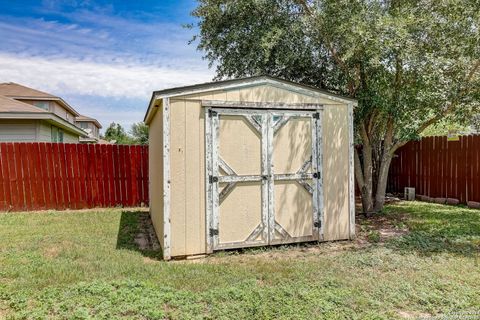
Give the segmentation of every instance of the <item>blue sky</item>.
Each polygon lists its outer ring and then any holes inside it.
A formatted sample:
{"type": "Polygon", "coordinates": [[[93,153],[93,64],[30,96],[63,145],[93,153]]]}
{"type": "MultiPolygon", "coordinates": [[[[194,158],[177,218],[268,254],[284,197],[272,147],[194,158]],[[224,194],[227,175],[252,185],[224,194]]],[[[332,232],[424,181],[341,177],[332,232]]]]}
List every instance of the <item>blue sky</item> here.
{"type": "Polygon", "coordinates": [[[195,21],[190,15],[196,4],[194,0],[163,1],[159,0],[106,1],[94,0],[46,0],[40,1],[0,0],[0,78],[0,82],[16,82],[61,96],[81,113],[98,119],[105,127],[113,121],[120,123],[129,129],[132,123],[142,121],[152,90],[210,81],[214,75],[202,57],[202,53],[197,51],[195,44],[187,45],[196,31],[186,29],[181,26],[195,21]]]}

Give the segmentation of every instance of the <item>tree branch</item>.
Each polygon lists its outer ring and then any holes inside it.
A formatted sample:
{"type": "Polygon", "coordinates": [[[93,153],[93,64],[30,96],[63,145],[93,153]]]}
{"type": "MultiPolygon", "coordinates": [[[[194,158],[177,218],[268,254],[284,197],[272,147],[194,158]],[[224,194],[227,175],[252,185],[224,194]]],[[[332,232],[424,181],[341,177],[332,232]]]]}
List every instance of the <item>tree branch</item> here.
{"type": "MultiPolygon", "coordinates": [[[[335,48],[331,39],[324,34],[325,44],[333,59],[338,66],[343,70],[350,80],[348,82],[348,88],[349,94],[353,97],[357,89],[355,84],[355,80],[351,77],[350,70],[345,62],[340,57],[337,50],[335,48]]],[[[306,0],[294,0],[295,3],[300,6],[304,12],[312,18],[315,14],[308,4],[306,0]]],[[[359,71],[355,73],[359,76],[359,72],[359,71]]]]}
{"type": "Polygon", "coordinates": [[[466,85],[450,103],[444,110],[443,112],[432,118],[428,120],[421,125],[417,131],[417,134],[421,134],[426,128],[440,120],[451,112],[457,107],[460,100],[469,90],[469,86],[470,82],[475,74],[480,68],[480,59],[477,60],[468,74],[465,80],[466,85]]]}

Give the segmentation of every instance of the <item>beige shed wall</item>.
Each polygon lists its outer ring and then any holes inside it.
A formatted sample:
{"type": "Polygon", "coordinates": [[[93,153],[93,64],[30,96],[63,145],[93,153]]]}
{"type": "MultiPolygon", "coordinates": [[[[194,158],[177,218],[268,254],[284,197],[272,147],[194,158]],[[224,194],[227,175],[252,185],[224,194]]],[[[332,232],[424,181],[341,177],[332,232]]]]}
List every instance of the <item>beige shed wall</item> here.
{"type": "MultiPolygon", "coordinates": [[[[201,105],[201,100],[217,100],[251,102],[316,103],[324,104],[323,121],[323,142],[324,206],[325,210],[324,233],[325,240],[349,239],[349,172],[348,109],[346,105],[327,99],[313,97],[268,85],[241,89],[210,92],[181,97],[171,98],[171,149],[171,205],[170,209],[171,223],[171,256],[202,254],[206,252],[205,205],[205,174],[204,111],[201,105]]],[[[150,161],[152,191],[151,195],[153,202],[152,213],[157,225],[161,224],[162,208],[158,207],[153,199],[163,195],[159,188],[153,187],[152,178],[161,181],[160,175],[154,171],[161,171],[159,161],[150,161]]],[[[151,133],[151,148],[162,142],[161,134],[151,133]]],[[[158,111],[149,127],[154,130],[155,122],[162,117],[158,111]]],[[[163,234],[158,225],[156,229],[159,236],[163,234]]],[[[155,159],[160,156],[151,155],[155,159]]]]}
{"type": "Polygon", "coordinates": [[[324,240],[335,240],[348,239],[350,235],[349,230],[349,145],[348,105],[326,105],[323,114],[323,179],[324,201],[324,240]]]}
{"type": "Polygon", "coordinates": [[[153,225],[157,234],[162,249],[164,249],[164,245],[163,236],[164,232],[163,193],[163,121],[162,112],[159,107],[157,112],[149,125],[149,175],[150,213],[153,225]]]}

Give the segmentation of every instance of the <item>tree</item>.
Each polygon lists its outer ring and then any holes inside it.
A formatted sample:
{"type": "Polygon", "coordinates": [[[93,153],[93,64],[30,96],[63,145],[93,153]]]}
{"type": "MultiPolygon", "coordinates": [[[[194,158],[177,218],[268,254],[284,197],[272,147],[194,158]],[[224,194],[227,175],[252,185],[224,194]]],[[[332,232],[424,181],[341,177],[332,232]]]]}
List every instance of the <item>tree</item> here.
{"type": "Polygon", "coordinates": [[[479,108],[480,88],[480,51],[479,38],[480,5],[477,0],[248,0],[237,1],[217,0],[201,0],[193,15],[199,19],[198,49],[203,50],[211,66],[216,65],[217,79],[262,74],[267,74],[327,89],[357,99],[359,104],[355,111],[355,138],[362,148],[355,151],[355,178],[361,191],[363,210],[367,213],[383,210],[389,167],[395,151],[409,140],[418,138],[424,130],[442,119],[461,123],[479,108]]]}
{"type": "Polygon", "coordinates": [[[137,144],[146,145],[148,144],[148,126],[143,122],[133,123],[131,130],[131,134],[135,143],[137,144]]]}
{"type": "Polygon", "coordinates": [[[117,144],[131,144],[133,143],[133,139],[126,133],[124,129],[120,124],[113,122],[112,122],[106,130],[104,136],[105,140],[112,141],[117,144]]]}

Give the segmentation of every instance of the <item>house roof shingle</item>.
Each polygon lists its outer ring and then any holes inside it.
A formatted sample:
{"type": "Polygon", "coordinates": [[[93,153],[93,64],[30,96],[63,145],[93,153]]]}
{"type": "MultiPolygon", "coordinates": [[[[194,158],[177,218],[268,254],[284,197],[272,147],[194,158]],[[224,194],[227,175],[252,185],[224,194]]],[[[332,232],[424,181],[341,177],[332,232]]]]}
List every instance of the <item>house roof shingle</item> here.
{"type": "Polygon", "coordinates": [[[21,102],[5,96],[0,96],[0,113],[8,112],[9,113],[19,113],[17,112],[26,113],[46,113],[47,111],[29,104],[21,102]]]}
{"type": "Polygon", "coordinates": [[[34,89],[12,82],[8,82],[6,83],[0,83],[0,95],[11,97],[27,98],[60,99],[59,97],[34,89]]]}
{"type": "Polygon", "coordinates": [[[0,83],[0,95],[10,97],[19,100],[48,100],[55,101],[61,105],[69,111],[75,116],[79,116],[80,115],[77,111],[61,98],[38,90],[31,88],[12,82],[8,82],[6,83],[0,83]]]}

